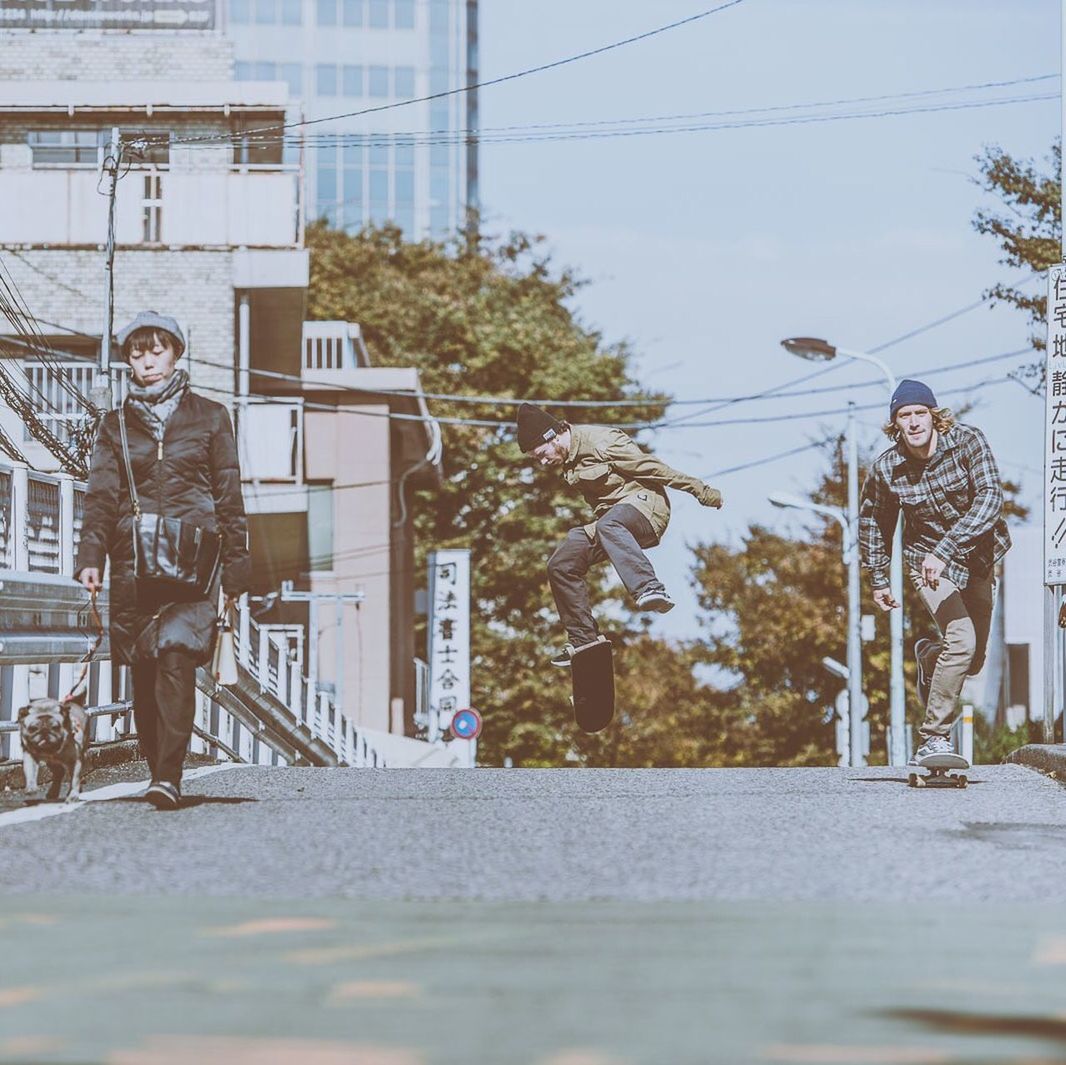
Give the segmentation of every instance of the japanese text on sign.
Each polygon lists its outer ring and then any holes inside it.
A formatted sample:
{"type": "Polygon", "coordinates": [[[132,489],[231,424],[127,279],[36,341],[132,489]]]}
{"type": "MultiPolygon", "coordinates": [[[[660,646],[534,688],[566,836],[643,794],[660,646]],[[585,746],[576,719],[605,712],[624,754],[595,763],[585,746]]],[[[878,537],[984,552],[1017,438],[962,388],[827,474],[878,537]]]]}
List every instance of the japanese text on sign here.
{"type": "Polygon", "coordinates": [[[1047,585],[1066,584],[1066,263],[1052,268],[1049,272],[1048,287],[1048,329],[1046,359],[1046,401],[1044,462],[1045,476],[1044,517],[1044,580],[1047,585]]]}
{"type": "Polygon", "coordinates": [[[440,731],[447,729],[455,712],[470,707],[470,566],[469,549],[450,549],[431,553],[429,557],[429,590],[430,600],[428,648],[430,677],[429,690],[430,711],[435,713],[440,731]]]}

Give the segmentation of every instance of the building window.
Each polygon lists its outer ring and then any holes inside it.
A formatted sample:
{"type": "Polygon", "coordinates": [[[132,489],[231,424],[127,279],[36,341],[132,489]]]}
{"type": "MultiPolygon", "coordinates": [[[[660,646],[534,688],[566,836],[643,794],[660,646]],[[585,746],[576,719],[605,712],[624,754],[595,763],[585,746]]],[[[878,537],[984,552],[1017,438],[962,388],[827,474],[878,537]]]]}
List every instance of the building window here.
{"type": "Polygon", "coordinates": [[[28,141],[32,155],[33,166],[50,165],[97,165],[99,161],[99,148],[102,142],[102,131],[95,130],[49,130],[28,132],[28,141]]]}
{"type": "Polygon", "coordinates": [[[303,91],[302,76],[302,68],[300,64],[296,63],[279,63],[278,78],[286,82],[291,96],[296,97],[300,97],[303,91]]]}
{"type": "Polygon", "coordinates": [[[397,67],[394,71],[394,95],[400,99],[412,99],[415,95],[415,72],[413,67],[397,67]]]}
{"type": "Polygon", "coordinates": [[[368,93],[371,98],[384,98],[389,96],[389,67],[371,66],[368,71],[368,93]]]}
{"type": "Polygon", "coordinates": [[[414,0],[395,0],[394,5],[394,25],[396,29],[415,29],[415,5],[414,0]]]}
{"type": "Polygon", "coordinates": [[[318,148],[316,154],[316,174],[315,195],[317,215],[331,225],[338,225],[338,199],[337,148],[333,145],[318,148]]]}
{"type": "Polygon", "coordinates": [[[343,70],[343,95],[347,97],[363,97],[364,68],[360,65],[344,65],[343,70]]]}
{"type": "Polygon", "coordinates": [[[413,142],[398,139],[394,148],[394,175],[395,221],[409,240],[414,237],[415,171],[414,173],[415,157],[413,142]]]}
{"type": "Polygon", "coordinates": [[[281,5],[281,23],[284,25],[302,25],[302,0],[282,0],[281,5]]]}
{"type": "Polygon", "coordinates": [[[251,0],[229,0],[228,13],[229,11],[229,22],[235,24],[247,24],[251,22],[251,0]]]}
{"type": "Polygon", "coordinates": [[[337,96],[337,66],[330,64],[319,64],[316,68],[316,91],[318,96],[337,96]]]}
{"type": "Polygon", "coordinates": [[[243,61],[237,61],[235,64],[235,80],[240,81],[247,81],[254,80],[254,63],[243,61]]]}
{"type": "Polygon", "coordinates": [[[389,150],[387,145],[379,143],[370,146],[368,152],[368,163],[369,221],[377,226],[387,222],[389,217],[389,150]]]}
{"type": "Polygon", "coordinates": [[[160,243],[162,239],[161,223],[162,217],[162,178],[158,173],[144,174],[143,225],[143,238],[145,243],[160,243]]]}
{"type": "Polygon", "coordinates": [[[362,144],[348,144],[342,149],[343,157],[343,222],[345,229],[355,231],[362,228],[364,221],[364,197],[363,193],[364,171],[364,149],[362,144]]]}
{"type": "Polygon", "coordinates": [[[317,24],[321,26],[335,26],[337,23],[337,0],[317,0],[317,24]]]}
{"type": "Polygon", "coordinates": [[[362,27],[364,24],[364,0],[342,0],[343,4],[343,18],[345,26],[354,27],[362,27]]]}
{"type": "Polygon", "coordinates": [[[389,0],[369,0],[369,24],[370,28],[380,29],[388,28],[389,24],[389,0]]]}

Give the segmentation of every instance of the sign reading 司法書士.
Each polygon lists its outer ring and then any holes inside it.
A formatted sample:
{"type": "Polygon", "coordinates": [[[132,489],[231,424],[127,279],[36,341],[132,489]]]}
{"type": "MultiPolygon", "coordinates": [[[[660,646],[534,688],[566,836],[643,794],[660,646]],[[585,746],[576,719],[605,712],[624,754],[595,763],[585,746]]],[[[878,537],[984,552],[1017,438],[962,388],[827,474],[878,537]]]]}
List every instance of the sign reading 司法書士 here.
{"type": "Polygon", "coordinates": [[[470,553],[468,549],[449,549],[432,552],[429,556],[429,626],[428,645],[429,667],[430,740],[436,740],[449,726],[455,712],[470,706],[470,553]]]}
{"type": "Polygon", "coordinates": [[[1045,479],[1044,512],[1044,582],[1049,586],[1066,584],[1066,263],[1050,268],[1048,288],[1046,367],[1046,406],[1044,459],[1045,479]]]}
{"type": "Polygon", "coordinates": [[[148,30],[213,29],[216,23],[216,0],[0,0],[0,29],[97,29],[148,30]]]}

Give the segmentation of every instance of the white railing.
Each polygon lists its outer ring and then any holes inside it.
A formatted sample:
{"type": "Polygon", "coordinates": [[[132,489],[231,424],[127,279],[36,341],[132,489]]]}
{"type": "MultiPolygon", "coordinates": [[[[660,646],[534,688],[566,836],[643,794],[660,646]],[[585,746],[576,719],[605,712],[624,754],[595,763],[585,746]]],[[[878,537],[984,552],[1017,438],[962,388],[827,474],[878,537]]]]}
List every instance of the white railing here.
{"type": "MultiPolygon", "coordinates": [[[[259,625],[251,616],[246,596],[242,598],[236,635],[239,660],[263,692],[269,693],[301,729],[327,745],[341,762],[354,766],[398,767],[416,764],[451,765],[443,750],[406,737],[360,729],[336,709],[331,694],[306,676],[305,665],[306,634],[303,625],[259,625]]],[[[67,475],[31,473],[23,463],[0,464],[0,567],[23,579],[36,578],[74,590],[71,581],[84,508],[85,486],[67,475]]],[[[235,757],[252,764],[286,764],[286,758],[255,729],[224,708],[210,692],[198,691],[193,750],[229,760],[235,757]]],[[[59,668],[59,687],[67,692],[74,681],[74,663],[68,662],[11,666],[17,674],[9,691],[0,692],[0,756],[19,758],[17,733],[5,727],[13,721],[15,707],[46,692],[52,666],[59,668]]],[[[94,706],[132,698],[126,670],[118,672],[117,688],[112,691],[112,672],[103,660],[95,671],[89,698],[94,706]]],[[[94,738],[100,742],[135,735],[131,713],[97,717],[94,738]]]]}
{"type": "Polygon", "coordinates": [[[303,325],[304,369],[308,371],[322,371],[355,369],[369,365],[369,358],[358,323],[339,321],[305,321],[303,325]]]}

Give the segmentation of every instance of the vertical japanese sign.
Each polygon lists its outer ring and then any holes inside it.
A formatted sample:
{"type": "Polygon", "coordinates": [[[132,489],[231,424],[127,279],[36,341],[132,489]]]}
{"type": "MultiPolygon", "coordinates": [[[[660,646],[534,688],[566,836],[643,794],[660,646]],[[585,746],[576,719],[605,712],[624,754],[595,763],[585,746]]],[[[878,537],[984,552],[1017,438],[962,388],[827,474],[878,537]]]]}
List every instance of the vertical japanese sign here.
{"type": "Polygon", "coordinates": [[[435,740],[447,729],[455,712],[470,707],[470,553],[468,549],[450,549],[429,553],[429,584],[430,607],[428,649],[430,673],[429,697],[431,721],[430,739],[435,740]]]}
{"type": "Polygon", "coordinates": [[[1044,515],[1044,583],[1049,586],[1066,584],[1066,263],[1050,268],[1048,290],[1048,329],[1046,355],[1045,482],[1044,515]]]}

